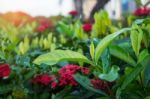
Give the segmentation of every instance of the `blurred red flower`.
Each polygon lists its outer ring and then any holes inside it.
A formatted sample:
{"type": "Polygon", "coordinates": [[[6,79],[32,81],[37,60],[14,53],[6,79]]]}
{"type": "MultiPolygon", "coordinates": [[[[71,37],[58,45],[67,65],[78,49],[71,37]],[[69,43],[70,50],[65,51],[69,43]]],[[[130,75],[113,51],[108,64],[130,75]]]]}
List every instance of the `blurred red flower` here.
{"type": "Polygon", "coordinates": [[[92,24],[88,23],[84,24],[83,25],[83,30],[86,32],[91,32],[92,28],[92,24]]]}
{"type": "Polygon", "coordinates": [[[0,67],[0,78],[5,78],[9,76],[11,72],[11,70],[9,64],[1,64],[0,67]]]}
{"type": "Polygon", "coordinates": [[[79,13],[75,10],[73,10],[68,13],[72,16],[77,16],[78,14],[79,13]]]}
{"type": "Polygon", "coordinates": [[[134,15],[137,16],[146,16],[150,15],[150,8],[142,7],[141,8],[137,8],[134,12],[134,15]]]}
{"type": "Polygon", "coordinates": [[[53,77],[48,75],[49,74],[41,74],[43,75],[38,75],[32,79],[32,83],[35,84],[41,84],[47,86],[53,81],[53,77]]]}
{"type": "Polygon", "coordinates": [[[37,32],[43,32],[49,28],[53,27],[52,26],[52,23],[46,19],[44,19],[39,22],[39,26],[37,28],[37,32]]]}

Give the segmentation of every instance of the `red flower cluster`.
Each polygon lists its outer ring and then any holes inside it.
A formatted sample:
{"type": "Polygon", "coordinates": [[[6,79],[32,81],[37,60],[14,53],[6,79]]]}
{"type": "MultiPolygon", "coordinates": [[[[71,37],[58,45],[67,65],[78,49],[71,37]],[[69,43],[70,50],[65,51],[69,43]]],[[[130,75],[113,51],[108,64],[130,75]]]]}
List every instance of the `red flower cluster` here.
{"type": "Polygon", "coordinates": [[[72,16],[77,16],[78,14],[79,13],[75,10],[73,10],[68,13],[72,16]]]}
{"type": "Polygon", "coordinates": [[[62,86],[63,87],[67,85],[75,86],[79,85],[78,84],[73,77],[73,73],[74,74],[78,72],[81,72],[86,75],[87,75],[91,72],[90,71],[88,68],[82,67],[81,67],[77,65],[75,65],[69,64],[65,66],[60,69],[59,72],[60,77],[59,82],[59,86],[62,86]]]}
{"type": "Polygon", "coordinates": [[[91,32],[92,28],[92,24],[88,23],[84,24],[83,25],[83,30],[86,32],[91,32]]]}
{"type": "Polygon", "coordinates": [[[0,78],[5,78],[9,76],[11,72],[10,66],[7,64],[1,64],[0,67],[0,78]]]}
{"type": "Polygon", "coordinates": [[[55,88],[56,86],[56,82],[54,82],[54,77],[50,76],[47,74],[41,74],[43,75],[38,75],[32,79],[32,83],[35,84],[39,84],[47,86],[51,83],[52,88],[55,88]]]}
{"type": "Polygon", "coordinates": [[[37,28],[38,33],[39,32],[43,32],[47,29],[51,27],[51,23],[47,20],[41,20],[39,24],[40,24],[37,28]]]}
{"type": "Polygon", "coordinates": [[[139,8],[135,10],[134,15],[137,16],[146,16],[150,15],[150,8],[143,7],[145,8],[139,8]]]}
{"type": "Polygon", "coordinates": [[[104,80],[96,79],[92,79],[91,82],[94,88],[104,90],[107,88],[107,82],[102,81],[104,80]]]}

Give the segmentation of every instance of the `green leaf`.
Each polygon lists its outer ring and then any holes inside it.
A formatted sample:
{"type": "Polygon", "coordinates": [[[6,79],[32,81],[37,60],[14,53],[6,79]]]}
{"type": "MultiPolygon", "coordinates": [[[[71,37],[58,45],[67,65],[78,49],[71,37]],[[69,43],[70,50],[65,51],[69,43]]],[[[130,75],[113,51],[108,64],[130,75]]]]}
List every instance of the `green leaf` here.
{"type": "Polygon", "coordinates": [[[69,94],[67,93],[70,93],[71,87],[71,86],[68,86],[66,87],[61,91],[54,96],[54,99],[62,99],[69,94]]]}
{"type": "Polygon", "coordinates": [[[5,53],[1,51],[0,52],[0,59],[5,59],[5,53]]]}
{"type": "Polygon", "coordinates": [[[116,99],[121,99],[121,95],[120,97],[121,93],[121,89],[119,87],[116,92],[116,99]]]}
{"type": "Polygon", "coordinates": [[[66,23],[60,22],[59,21],[57,29],[60,33],[64,33],[68,36],[70,37],[73,36],[73,29],[71,25],[70,26],[65,24],[66,23]]]}
{"type": "Polygon", "coordinates": [[[145,58],[144,59],[141,63],[137,64],[137,66],[131,71],[132,72],[128,74],[125,79],[121,87],[121,90],[123,90],[136,78],[142,71],[145,67],[149,66],[150,59],[150,55],[145,58]]]}
{"type": "Polygon", "coordinates": [[[103,69],[103,73],[108,73],[108,71],[110,68],[110,53],[108,49],[107,49],[102,53],[101,58],[103,69]]]}
{"type": "Polygon", "coordinates": [[[103,36],[107,34],[107,29],[110,25],[111,27],[111,21],[107,12],[107,11],[102,10],[99,12],[94,14],[94,19],[95,21],[93,27],[92,37],[103,36]]]}
{"type": "Polygon", "coordinates": [[[119,31],[114,33],[107,36],[103,39],[102,39],[96,48],[95,55],[95,61],[97,64],[99,57],[100,57],[102,53],[113,40],[119,35],[127,31],[132,30],[129,28],[125,28],[119,31]]]}
{"type": "Polygon", "coordinates": [[[94,44],[95,43],[91,42],[90,47],[90,54],[92,59],[94,59],[94,53],[95,49],[94,44]]]}
{"type": "Polygon", "coordinates": [[[148,82],[149,84],[150,78],[150,61],[148,66],[146,66],[146,68],[144,70],[144,86],[147,86],[148,82]]]}
{"type": "Polygon", "coordinates": [[[65,60],[66,62],[66,60],[69,61],[82,62],[91,63],[85,56],[77,52],[72,51],[68,50],[55,50],[53,51],[52,51],[48,53],[41,55],[35,59],[33,63],[37,64],[38,65],[42,64],[53,65],[59,63],[57,62],[61,62],[65,60]]]}
{"type": "Polygon", "coordinates": [[[29,56],[24,56],[26,55],[22,56],[17,56],[16,59],[16,64],[18,65],[27,66],[25,67],[30,66],[30,60],[31,60],[29,56]]]}
{"type": "MultiPolygon", "coordinates": [[[[149,84],[150,78],[150,60],[144,63],[146,63],[147,64],[144,70],[144,86],[147,86],[148,82],[149,84]]],[[[144,57],[149,57],[150,55],[146,56],[144,57]]]]}
{"type": "Polygon", "coordinates": [[[147,96],[143,99],[150,99],[150,96],[147,96]]]}
{"type": "Polygon", "coordinates": [[[106,95],[103,91],[93,88],[92,86],[89,78],[81,75],[80,74],[76,74],[75,73],[74,78],[80,85],[81,83],[81,87],[82,86],[86,89],[93,92],[103,95],[105,95],[106,97],[106,95]]]}
{"type": "Polygon", "coordinates": [[[149,53],[147,49],[145,49],[139,54],[138,59],[138,63],[142,62],[143,61],[145,57],[149,55],[149,53]]]}
{"type": "Polygon", "coordinates": [[[143,31],[139,28],[141,27],[137,27],[139,26],[135,24],[133,26],[134,29],[131,31],[130,39],[131,38],[132,47],[137,57],[139,54],[139,52],[141,47],[141,43],[143,36],[143,31]]]}
{"type": "Polygon", "coordinates": [[[100,79],[105,80],[111,82],[115,80],[119,77],[118,70],[119,72],[119,67],[117,66],[113,66],[110,71],[106,74],[104,73],[105,74],[100,74],[99,77],[100,79]]]}
{"type": "Polygon", "coordinates": [[[136,64],[135,60],[129,55],[129,53],[122,48],[116,45],[112,45],[110,46],[109,47],[110,53],[114,56],[124,61],[133,66],[137,65],[136,64]]]}
{"type": "Polygon", "coordinates": [[[0,88],[0,95],[5,94],[12,91],[13,90],[13,86],[15,85],[12,84],[6,84],[8,85],[4,84],[2,85],[1,83],[0,88]]]}
{"type": "Polygon", "coordinates": [[[143,69],[144,67],[140,64],[139,64],[131,71],[132,72],[128,74],[125,79],[121,87],[122,90],[124,90],[127,86],[129,84],[136,78],[143,69]]]}

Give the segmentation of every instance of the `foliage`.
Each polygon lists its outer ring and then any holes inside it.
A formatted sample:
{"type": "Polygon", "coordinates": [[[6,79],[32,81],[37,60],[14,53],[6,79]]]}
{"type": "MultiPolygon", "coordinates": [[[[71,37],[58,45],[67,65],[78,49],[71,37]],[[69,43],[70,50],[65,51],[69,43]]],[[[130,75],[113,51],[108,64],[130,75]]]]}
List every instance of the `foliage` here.
{"type": "Polygon", "coordinates": [[[41,31],[34,30],[39,26],[43,25],[37,21],[32,22],[22,26],[18,27],[12,24],[9,24],[2,19],[0,20],[5,26],[1,25],[0,36],[0,98],[7,98],[22,99],[26,98],[33,99],[86,99],[90,98],[93,99],[110,99],[108,98],[117,99],[149,99],[150,81],[150,22],[150,18],[136,19],[134,22],[130,21],[131,25],[128,27],[121,28],[112,23],[106,11],[102,11],[95,14],[95,24],[81,22],[75,17],[68,16],[63,18],[55,25],[52,31],[49,26],[46,28],[48,24],[46,22],[44,25],[44,31],[40,27],[41,31]],[[84,25],[88,25],[93,27],[88,30],[89,31],[84,31],[84,25]],[[3,67],[7,62],[7,68],[3,67]],[[11,70],[11,73],[8,69],[8,66],[11,70]]]}

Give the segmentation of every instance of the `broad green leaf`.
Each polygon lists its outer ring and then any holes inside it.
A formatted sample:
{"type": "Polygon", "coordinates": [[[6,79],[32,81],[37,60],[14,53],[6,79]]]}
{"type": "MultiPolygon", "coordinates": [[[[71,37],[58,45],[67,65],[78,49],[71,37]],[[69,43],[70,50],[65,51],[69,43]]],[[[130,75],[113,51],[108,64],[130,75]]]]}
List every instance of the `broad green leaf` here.
{"type": "Polygon", "coordinates": [[[138,63],[142,62],[145,57],[149,55],[149,53],[147,49],[144,50],[139,54],[138,59],[138,63]]]}
{"type": "Polygon", "coordinates": [[[144,59],[141,63],[137,64],[137,66],[131,71],[132,72],[128,74],[125,79],[121,87],[121,90],[123,90],[136,78],[142,71],[145,67],[149,66],[150,59],[150,55],[145,58],[144,59]]]}
{"type": "Polygon", "coordinates": [[[34,60],[34,63],[38,65],[42,64],[53,65],[59,63],[57,62],[61,62],[65,60],[66,62],[66,60],[69,61],[82,62],[91,63],[85,56],[77,52],[72,51],[68,50],[56,50],[52,51],[48,53],[41,55],[34,60]]]}
{"type": "Polygon", "coordinates": [[[114,39],[119,35],[127,31],[132,30],[129,28],[125,28],[119,31],[114,33],[107,36],[103,39],[102,39],[96,48],[95,55],[95,62],[97,63],[98,60],[102,53],[114,39]]]}
{"type": "Polygon", "coordinates": [[[118,46],[114,45],[111,45],[109,48],[111,54],[116,57],[124,61],[133,66],[137,65],[136,64],[135,60],[129,55],[129,53],[122,48],[118,46]]]}
{"type": "MultiPolygon", "coordinates": [[[[147,86],[148,82],[149,84],[150,78],[150,60],[148,61],[147,62],[147,64],[144,70],[144,85],[147,86]]],[[[143,51],[142,61],[143,60],[145,60],[143,58],[150,56],[150,54],[148,55],[147,56],[145,52],[145,55],[143,51]]],[[[145,51],[147,51],[146,49],[145,51]]],[[[146,62],[145,62],[145,63],[146,63],[146,62]]]]}
{"type": "Polygon", "coordinates": [[[94,59],[94,53],[95,49],[94,44],[95,43],[91,42],[90,47],[90,54],[92,59],[94,59]]]}
{"type": "Polygon", "coordinates": [[[132,72],[128,74],[125,79],[121,87],[121,90],[124,90],[127,86],[129,84],[137,77],[142,70],[143,70],[144,66],[143,66],[140,64],[139,64],[131,71],[132,72]]]}
{"type": "Polygon", "coordinates": [[[119,77],[118,70],[119,72],[119,67],[117,66],[113,66],[107,74],[100,74],[99,77],[100,79],[105,80],[111,82],[115,80],[119,77]]]}
{"type": "Polygon", "coordinates": [[[93,37],[101,36],[101,37],[106,35],[107,33],[107,28],[111,25],[111,21],[107,12],[103,10],[102,10],[99,12],[94,14],[94,18],[95,22],[93,26],[92,38],[93,37]]]}
{"type": "Polygon", "coordinates": [[[79,74],[75,74],[74,77],[76,81],[80,84],[82,85],[80,86],[82,86],[86,89],[93,92],[103,95],[105,95],[106,97],[106,95],[103,91],[93,88],[92,86],[89,78],[81,75],[79,74]]]}
{"type": "MultiPolygon", "coordinates": [[[[148,29],[145,30],[147,31],[144,31],[143,37],[143,41],[146,48],[148,48],[150,43],[150,29],[148,32],[148,29]]],[[[150,28],[150,24],[149,26],[147,28],[150,28]]]]}
{"type": "Polygon", "coordinates": [[[120,97],[121,93],[121,89],[119,87],[116,92],[116,99],[121,99],[121,95],[120,97]]]}
{"type": "Polygon", "coordinates": [[[57,29],[60,33],[64,33],[68,36],[70,37],[73,36],[73,29],[71,25],[70,26],[65,24],[66,23],[60,22],[58,24],[58,28],[57,29]]]}
{"type": "Polygon", "coordinates": [[[150,60],[149,62],[149,66],[148,64],[144,70],[144,86],[147,86],[148,82],[149,84],[150,78],[150,60]]]}
{"type": "Polygon", "coordinates": [[[139,26],[135,24],[133,26],[133,31],[132,29],[130,37],[131,39],[132,47],[137,57],[139,54],[139,52],[141,47],[141,43],[143,36],[143,31],[139,28],[141,27],[137,27],[139,26]]]}
{"type": "Polygon", "coordinates": [[[103,69],[103,73],[108,73],[108,72],[110,68],[110,60],[111,62],[110,57],[110,53],[108,49],[107,49],[102,53],[101,58],[103,69]]]}

